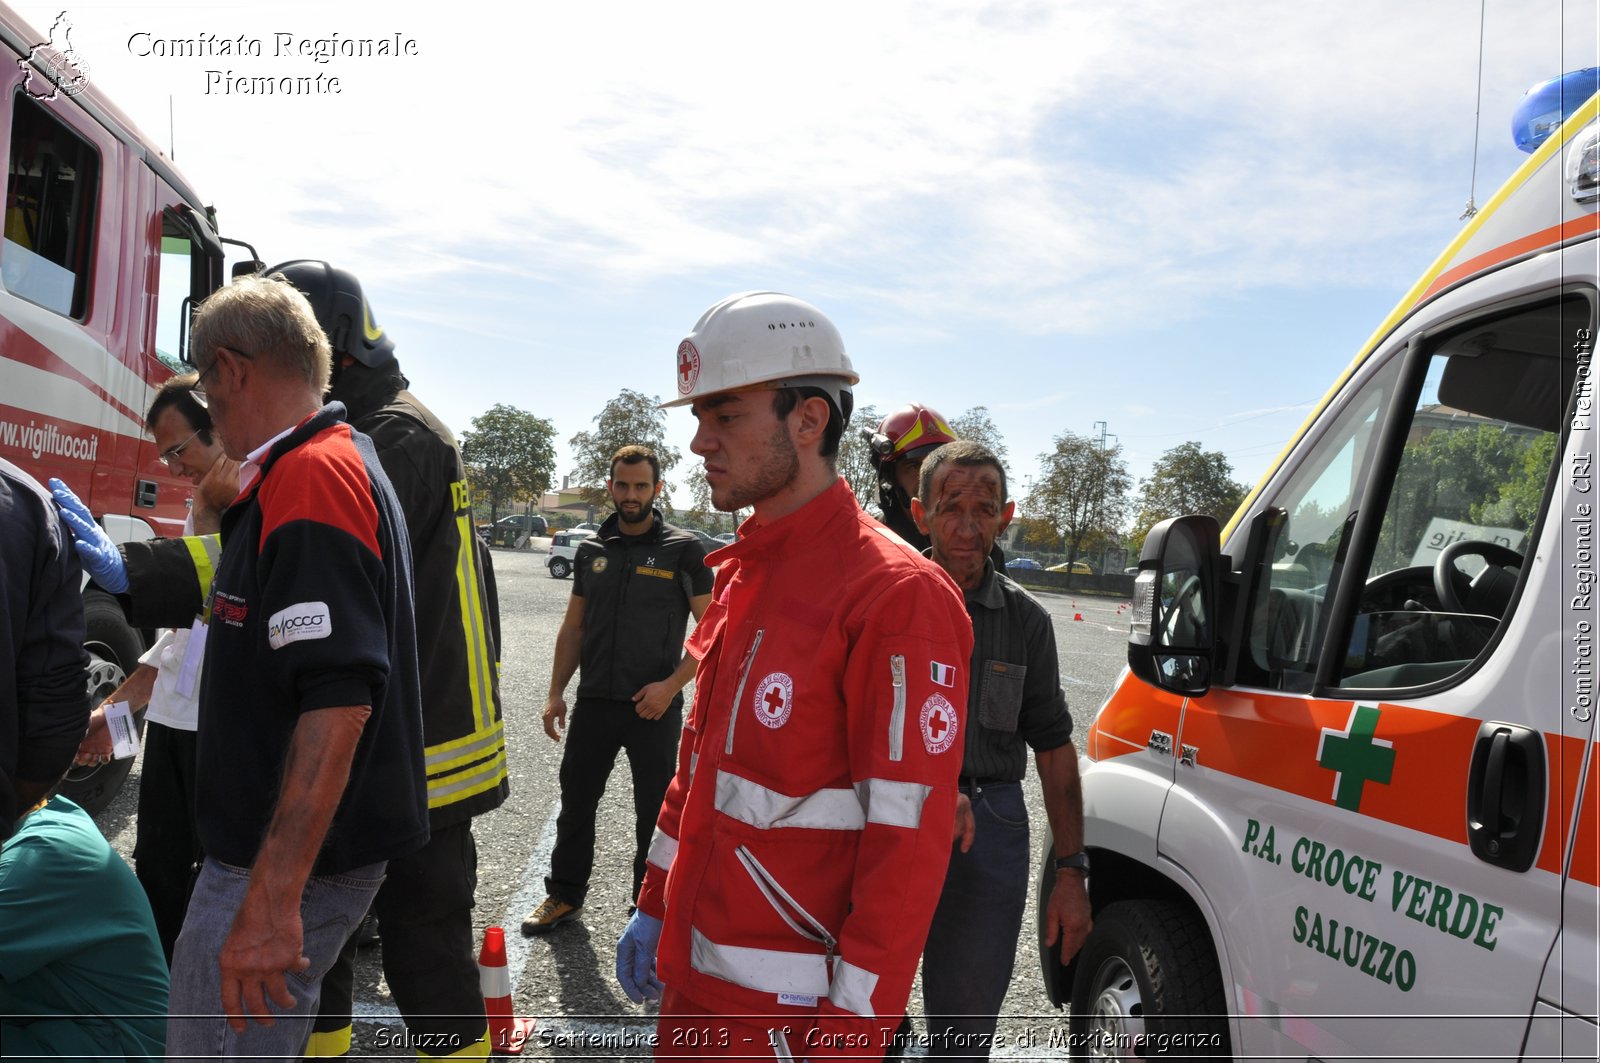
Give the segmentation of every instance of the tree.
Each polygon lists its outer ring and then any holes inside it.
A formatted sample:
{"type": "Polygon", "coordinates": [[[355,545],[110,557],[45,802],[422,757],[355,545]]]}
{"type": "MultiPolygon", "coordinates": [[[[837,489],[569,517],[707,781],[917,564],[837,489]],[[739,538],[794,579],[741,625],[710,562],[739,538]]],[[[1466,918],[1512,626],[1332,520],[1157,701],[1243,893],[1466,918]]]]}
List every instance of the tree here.
{"type": "Polygon", "coordinates": [[[878,479],[876,471],[870,460],[869,439],[883,419],[874,406],[868,405],[854,410],[841,439],[837,459],[838,472],[850,486],[862,506],[876,513],[878,496],[878,479]]]}
{"type": "Polygon", "coordinates": [[[1063,537],[1068,563],[1079,558],[1084,542],[1094,534],[1114,536],[1121,525],[1128,507],[1128,492],[1132,483],[1119,445],[1104,447],[1096,440],[1068,432],[1056,438],[1054,451],[1040,455],[1041,475],[1029,493],[1024,508],[1031,517],[1047,522],[1063,537]]]}
{"type": "MultiPolygon", "coordinates": [[[[575,454],[572,476],[591,505],[604,505],[606,501],[605,482],[610,478],[612,455],[625,445],[640,445],[650,448],[659,460],[663,480],[680,459],[680,452],[666,443],[666,412],[658,408],[659,398],[624,389],[594,417],[595,430],[577,433],[568,441],[575,454]]],[[[663,487],[664,496],[670,491],[670,487],[663,487]]]]}
{"type": "Polygon", "coordinates": [[[471,430],[461,435],[460,448],[469,479],[476,491],[489,499],[491,522],[498,518],[500,505],[524,497],[541,495],[550,485],[555,466],[553,443],[555,428],[550,421],[506,404],[498,404],[473,420],[471,430]]]}
{"type": "Polygon", "coordinates": [[[1220,451],[1203,451],[1197,441],[1188,441],[1165,452],[1154,465],[1151,475],[1140,483],[1140,503],[1131,538],[1135,550],[1141,549],[1145,537],[1154,525],[1168,518],[1188,514],[1208,514],[1225,525],[1247,493],[1247,485],[1232,480],[1232,465],[1220,451]]]}
{"type": "Polygon", "coordinates": [[[1000,432],[992,420],[986,407],[981,405],[971,408],[948,423],[958,438],[979,443],[991,450],[999,459],[1003,467],[1008,465],[1008,452],[1000,432]]]}
{"type": "Polygon", "coordinates": [[[703,464],[696,464],[687,475],[686,480],[691,499],[691,506],[685,513],[685,518],[694,524],[707,528],[710,532],[733,531],[751,514],[750,508],[742,508],[727,514],[717,510],[712,502],[710,485],[705,475],[703,464]]]}

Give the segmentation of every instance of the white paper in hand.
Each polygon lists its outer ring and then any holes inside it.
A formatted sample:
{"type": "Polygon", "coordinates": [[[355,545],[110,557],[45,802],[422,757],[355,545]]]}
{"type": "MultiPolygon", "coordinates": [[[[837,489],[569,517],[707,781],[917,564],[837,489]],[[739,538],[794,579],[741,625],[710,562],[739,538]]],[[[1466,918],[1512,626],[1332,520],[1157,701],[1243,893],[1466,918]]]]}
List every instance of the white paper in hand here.
{"type": "Polygon", "coordinates": [[[136,756],[140,748],[138,733],[128,702],[115,702],[107,705],[105,715],[107,727],[113,743],[113,757],[118,760],[136,756]]]}

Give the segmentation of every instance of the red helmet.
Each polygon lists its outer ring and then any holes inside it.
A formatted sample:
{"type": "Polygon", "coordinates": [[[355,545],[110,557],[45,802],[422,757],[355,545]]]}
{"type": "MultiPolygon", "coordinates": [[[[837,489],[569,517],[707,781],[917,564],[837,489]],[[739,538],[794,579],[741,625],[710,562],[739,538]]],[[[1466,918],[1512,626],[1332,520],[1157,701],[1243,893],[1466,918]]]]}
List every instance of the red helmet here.
{"type": "Polygon", "coordinates": [[[959,438],[941,414],[929,407],[913,402],[895,410],[884,419],[875,433],[871,433],[868,439],[870,459],[879,474],[879,495],[886,514],[895,507],[909,508],[909,500],[899,488],[892,471],[893,462],[903,458],[924,456],[939,446],[959,438]]]}
{"type": "Polygon", "coordinates": [[[908,456],[922,456],[938,446],[957,440],[957,436],[946,420],[935,410],[922,404],[912,403],[895,410],[884,419],[870,441],[873,461],[880,466],[908,456]]]}

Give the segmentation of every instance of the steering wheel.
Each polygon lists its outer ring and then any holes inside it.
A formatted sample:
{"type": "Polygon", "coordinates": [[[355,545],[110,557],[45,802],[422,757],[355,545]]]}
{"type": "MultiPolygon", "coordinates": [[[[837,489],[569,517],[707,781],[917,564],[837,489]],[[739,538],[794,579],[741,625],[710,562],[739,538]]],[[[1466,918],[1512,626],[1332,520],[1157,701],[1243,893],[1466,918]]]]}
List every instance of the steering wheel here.
{"type": "Polygon", "coordinates": [[[1524,562],[1523,555],[1505,546],[1485,541],[1461,540],[1448,545],[1441,553],[1434,567],[1434,586],[1443,611],[1457,613],[1483,613],[1487,611],[1497,619],[1502,616],[1515,581],[1504,570],[1514,568],[1520,570],[1524,562]],[[1479,556],[1485,563],[1485,569],[1469,581],[1465,574],[1456,568],[1456,560],[1466,556],[1479,556]],[[1477,608],[1469,608],[1468,597],[1475,599],[1471,604],[1477,608]],[[1467,585],[1464,591],[1457,589],[1463,584],[1467,585]]]}

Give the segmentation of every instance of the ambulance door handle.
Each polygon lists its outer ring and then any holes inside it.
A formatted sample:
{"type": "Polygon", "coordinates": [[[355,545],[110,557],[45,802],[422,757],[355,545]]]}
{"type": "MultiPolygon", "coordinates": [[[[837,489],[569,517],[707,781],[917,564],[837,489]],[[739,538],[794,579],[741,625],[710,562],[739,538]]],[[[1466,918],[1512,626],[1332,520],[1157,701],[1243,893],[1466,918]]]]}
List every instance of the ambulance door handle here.
{"type": "Polygon", "coordinates": [[[1467,805],[1469,841],[1474,854],[1484,862],[1516,871],[1526,871],[1534,862],[1543,833],[1545,806],[1545,752],[1541,733],[1512,724],[1490,721],[1481,725],[1472,756],[1468,782],[1467,805]]]}

